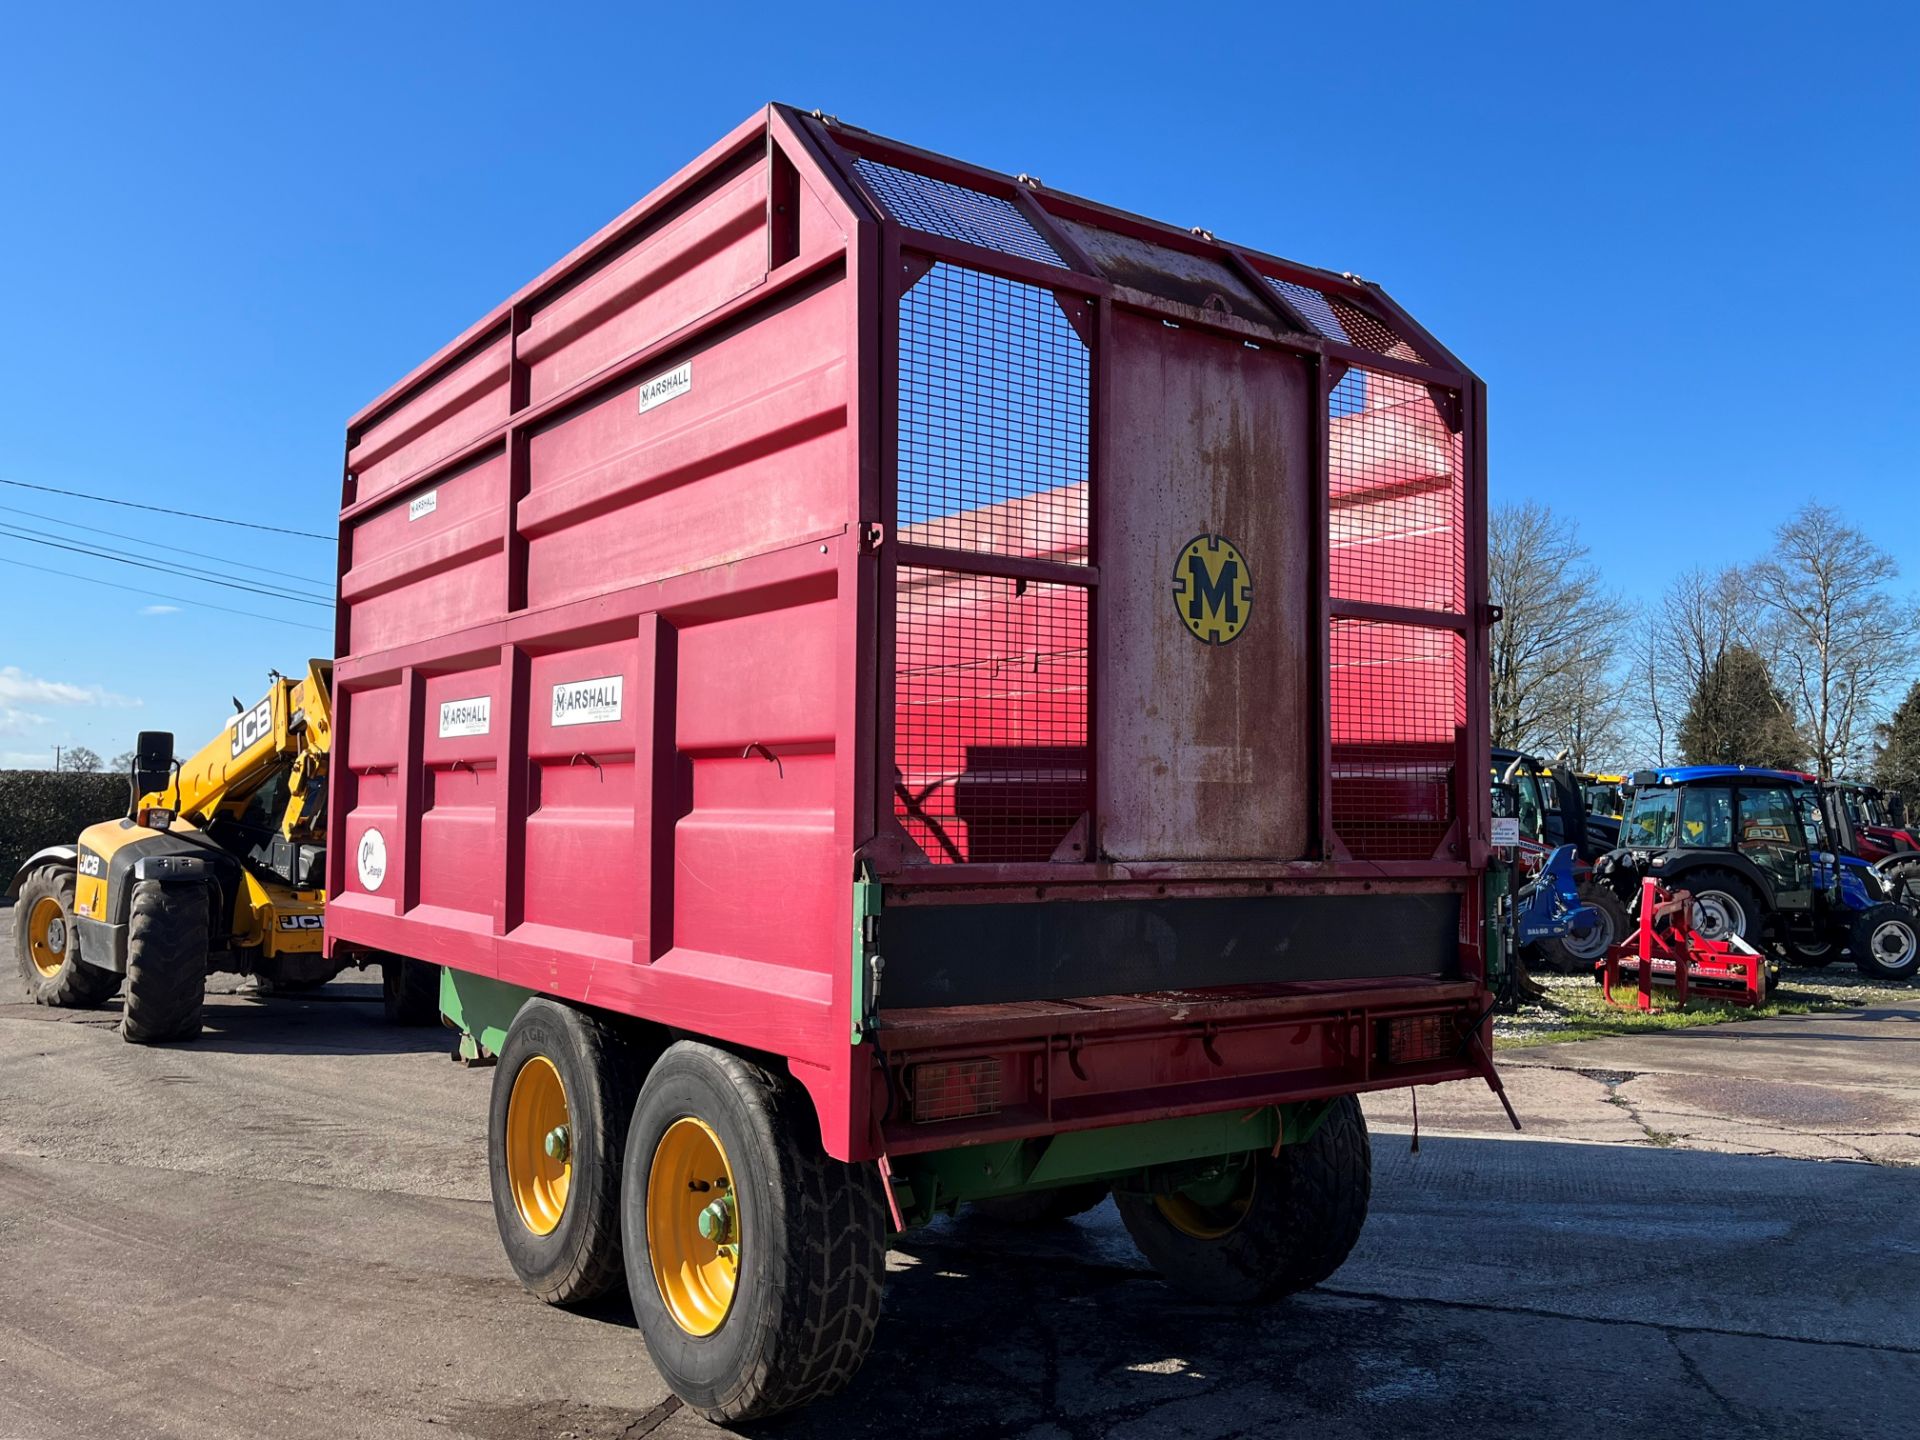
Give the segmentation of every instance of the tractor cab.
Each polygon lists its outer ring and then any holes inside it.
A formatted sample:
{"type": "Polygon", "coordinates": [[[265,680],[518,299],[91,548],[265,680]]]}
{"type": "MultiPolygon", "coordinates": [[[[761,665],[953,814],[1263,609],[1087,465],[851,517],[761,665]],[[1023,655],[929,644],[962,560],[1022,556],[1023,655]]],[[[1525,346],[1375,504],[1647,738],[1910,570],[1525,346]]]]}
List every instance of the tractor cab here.
{"type": "Polygon", "coordinates": [[[1829,804],[1822,785],[1806,774],[1738,766],[1693,766],[1637,773],[1622,825],[1619,847],[1596,870],[1623,902],[1633,905],[1645,877],[1692,896],[1695,931],[1712,941],[1734,937],[1751,946],[1771,944],[1802,965],[1825,965],[1847,950],[1863,973],[1879,979],[1902,980],[1920,968],[1920,936],[1913,913],[1896,899],[1883,877],[1851,851],[1854,836],[1845,807],[1829,804]]]}

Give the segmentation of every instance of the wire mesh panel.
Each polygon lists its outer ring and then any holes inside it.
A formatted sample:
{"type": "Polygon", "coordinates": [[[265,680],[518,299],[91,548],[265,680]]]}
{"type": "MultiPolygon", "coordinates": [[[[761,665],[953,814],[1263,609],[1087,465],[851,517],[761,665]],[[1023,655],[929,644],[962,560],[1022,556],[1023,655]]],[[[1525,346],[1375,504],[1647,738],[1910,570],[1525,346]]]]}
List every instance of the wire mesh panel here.
{"type": "Polygon", "coordinates": [[[1337,618],[1330,629],[1330,658],[1333,828],[1355,858],[1377,860],[1423,860],[1433,858],[1455,816],[1455,777],[1467,715],[1465,637],[1456,631],[1337,618]]]}
{"type": "Polygon", "coordinates": [[[854,161],[856,171],[893,218],[914,229],[1048,265],[1065,268],[1065,262],[1011,201],[861,156],[854,161]]]}
{"type": "Polygon", "coordinates": [[[1087,591],[1079,587],[902,566],[898,577],[895,684],[895,813],[929,858],[937,863],[1047,860],[1088,805],[1087,591]]]}
{"type": "Polygon", "coordinates": [[[909,289],[901,303],[897,467],[897,523],[908,542],[962,550],[1077,562],[1086,560],[1089,350],[1064,316],[1052,292],[942,263],[909,289]]]}
{"type": "Polygon", "coordinates": [[[1425,364],[1419,352],[1384,321],[1343,297],[1292,281],[1266,276],[1267,283],[1300,314],[1316,332],[1324,338],[1354,345],[1384,355],[1425,364]]]}
{"type": "Polygon", "coordinates": [[[1463,438],[1450,429],[1426,383],[1353,367],[1331,392],[1329,407],[1330,588],[1333,599],[1460,613],[1465,606],[1463,537],[1465,485],[1463,438]]]}

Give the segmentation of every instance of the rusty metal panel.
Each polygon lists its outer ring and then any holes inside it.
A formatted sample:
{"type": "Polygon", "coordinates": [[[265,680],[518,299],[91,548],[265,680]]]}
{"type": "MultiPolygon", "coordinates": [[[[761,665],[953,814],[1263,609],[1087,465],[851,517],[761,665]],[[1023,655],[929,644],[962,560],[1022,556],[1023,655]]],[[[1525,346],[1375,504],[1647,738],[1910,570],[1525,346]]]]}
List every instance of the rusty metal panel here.
{"type": "Polygon", "coordinates": [[[1306,363],[1292,354],[1122,311],[1113,319],[1112,395],[1102,473],[1099,638],[1101,759],[1098,850],[1114,860],[1293,859],[1307,854],[1310,800],[1309,718],[1315,704],[1310,665],[1309,476],[1315,398],[1306,363]]]}

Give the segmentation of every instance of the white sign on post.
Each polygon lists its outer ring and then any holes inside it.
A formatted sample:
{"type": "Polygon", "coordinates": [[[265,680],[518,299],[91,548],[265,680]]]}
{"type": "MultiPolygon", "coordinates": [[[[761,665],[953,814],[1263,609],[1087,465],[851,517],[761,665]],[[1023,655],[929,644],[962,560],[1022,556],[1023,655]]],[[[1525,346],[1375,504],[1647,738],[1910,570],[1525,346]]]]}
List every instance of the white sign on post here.
{"type": "Polygon", "coordinates": [[[1514,848],[1519,846],[1521,838],[1520,831],[1520,822],[1518,817],[1495,817],[1492,822],[1492,845],[1497,848],[1514,848]]]}

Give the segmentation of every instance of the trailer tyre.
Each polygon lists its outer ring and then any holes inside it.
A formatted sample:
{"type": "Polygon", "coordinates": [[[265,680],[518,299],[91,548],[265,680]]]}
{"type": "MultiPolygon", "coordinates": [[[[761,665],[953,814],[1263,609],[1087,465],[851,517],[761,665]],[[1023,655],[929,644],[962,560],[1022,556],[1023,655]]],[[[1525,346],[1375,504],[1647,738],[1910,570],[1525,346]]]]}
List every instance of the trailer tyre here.
{"type": "Polygon", "coordinates": [[[1103,1202],[1111,1190],[1106,1182],[1091,1182],[974,1201],[971,1208],[993,1222],[1009,1226],[1028,1227],[1058,1224],[1093,1209],[1103,1202]]]}
{"type": "Polygon", "coordinates": [[[73,922],[75,879],[72,869],[42,865],[22,882],[14,909],[15,945],[26,993],[35,1003],[62,1008],[93,1008],[103,1003],[119,989],[120,976],[88,964],[81,959],[73,922]]]}
{"type": "Polygon", "coordinates": [[[1871,907],[1858,916],[1852,927],[1849,947],[1859,973],[1872,979],[1895,982],[1907,980],[1920,969],[1920,933],[1913,913],[1900,904],[1882,903],[1871,907]]]}
{"type": "Polygon", "coordinates": [[[440,971],[437,965],[402,957],[392,957],[381,961],[383,1012],[388,1023],[401,1026],[424,1026],[440,1022],[440,971]]]}
{"type": "Polygon", "coordinates": [[[201,1031],[209,946],[209,904],[207,887],[199,883],[167,884],[152,880],[135,881],[130,904],[125,1001],[120,1030],[123,1040],[145,1044],[191,1039],[201,1031]]]}
{"type": "Polygon", "coordinates": [[[1116,1205],[1136,1245],[1165,1281],[1204,1300],[1246,1304],[1268,1301],[1324,1282],[1343,1264],[1363,1229],[1371,1190],[1371,1145],[1357,1097],[1349,1095],[1336,1100],[1312,1138],[1274,1154],[1253,1153],[1232,1195],[1208,1198],[1116,1192],[1116,1205]]]}
{"type": "Polygon", "coordinates": [[[619,1188],[626,1129],[638,1087],[640,1061],[628,1039],[600,1018],[549,999],[535,997],[521,1007],[508,1030],[494,1074],[489,1115],[489,1175],[495,1219],[511,1266],[526,1289],[553,1305],[572,1305],[595,1299],[616,1285],[621,1275],[619,1188]]]}
{"type": "Polygon", "coordinates": [[[696,1042],[670,1046],[647,1079],[628,1139],[623,1219],[629,1292],[653,1362],[682,1401],[711,1421],[736,1422],[784,1411],[842,1390],[865,1359],[878,1319],[885,1266],[886,1204],[875,1168],[833,1161],[823,1150],[812,1105],[796,1084],[740,1057],[696,1042]]]}

